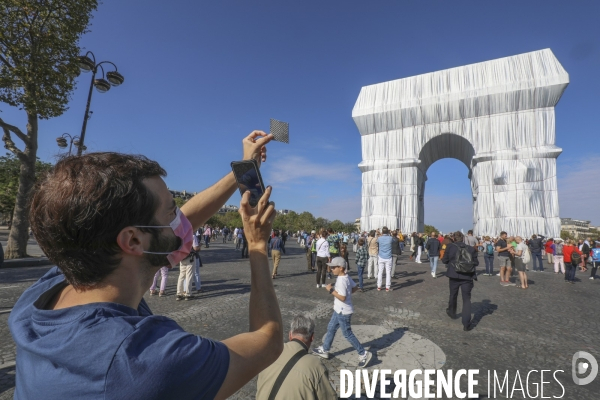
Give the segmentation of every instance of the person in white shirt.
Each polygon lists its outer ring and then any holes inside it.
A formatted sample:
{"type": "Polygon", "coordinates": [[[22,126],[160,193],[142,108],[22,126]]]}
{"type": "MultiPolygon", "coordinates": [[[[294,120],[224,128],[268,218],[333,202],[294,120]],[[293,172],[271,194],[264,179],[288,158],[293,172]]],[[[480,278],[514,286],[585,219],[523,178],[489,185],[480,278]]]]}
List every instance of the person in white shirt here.
{"type": "Polygon", "coordinates": [[[365,350],[352,331],[351,326],[351,317],[354,311],[352,300],[352,294],[359,289],[350,276],[345,273],[346,267],[346,261],[341,257],[335,257],[328,265],[337,277],[334,288],[331,283],[325,287],[334,297],[334,311],[328,325],[327,332],[322,346],[313,349],[313,354],[328,359],[330,350],[337,330],[341,328],[342,334],[354,348],[357,352],[359,356],[358,368],[365,368],[371,360],[372,353],[365,350]]]}
{"type": "Polygon", "coordinates": [[[317,288],[323,287],[325,283],[327,268],[327,263],[332,260],[329,251],[329,242],[327,241],[328,233],[326,229],[322,228],[320,232],[321,236],[316,245],[317,255],[316,253],[317,261],[316,259],[317,271],[316,278],[317,288]]]}

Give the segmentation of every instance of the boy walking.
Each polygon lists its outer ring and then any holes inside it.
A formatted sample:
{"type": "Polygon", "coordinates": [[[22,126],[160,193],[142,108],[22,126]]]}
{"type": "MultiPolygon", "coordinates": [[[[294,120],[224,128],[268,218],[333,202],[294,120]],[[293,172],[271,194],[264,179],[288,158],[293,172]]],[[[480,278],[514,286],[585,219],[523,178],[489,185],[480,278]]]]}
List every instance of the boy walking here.
{"type": "Polygon", "coordinates": [[[341,328],[342,334],[350,343],[358,353],[359,357],[358,368],[365,368],[371,360],[372,353],[364,349],[361,344],[351,330],[351,317],[354,311],[352,301],[352,293],[356,292],[358,288],[353,280],[345,273],[346,263],[342,257],[337,257],[327,264],[337,278],[335,285],[329,284],[325,287],[334,298],[334,311],[328,326],[326,336],[323,345],[314,349],[312,353],[328,360],[332,343],[338,328],[341,328]]]}

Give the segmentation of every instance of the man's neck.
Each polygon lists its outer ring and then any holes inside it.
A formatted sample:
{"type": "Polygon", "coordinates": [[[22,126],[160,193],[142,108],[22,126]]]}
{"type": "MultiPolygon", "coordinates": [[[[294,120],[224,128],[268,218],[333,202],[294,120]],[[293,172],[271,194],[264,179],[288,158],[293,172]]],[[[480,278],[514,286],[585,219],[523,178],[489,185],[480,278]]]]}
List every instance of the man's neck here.
{"type": "Polygon", "coordinates": [[[147,289],[151,285],[152,277],[151,271],[144,268],[128,268],[121,265],[116,268],[114,272],[103,280],[102,283],[93,288],[85,290],[77,290],[71,285],[66,286],[64,289],[57,293],[49,305],[47,309],[62,309],[86,304],[107,302],[121,304],[134,309],[137,309],[147,289]]]}

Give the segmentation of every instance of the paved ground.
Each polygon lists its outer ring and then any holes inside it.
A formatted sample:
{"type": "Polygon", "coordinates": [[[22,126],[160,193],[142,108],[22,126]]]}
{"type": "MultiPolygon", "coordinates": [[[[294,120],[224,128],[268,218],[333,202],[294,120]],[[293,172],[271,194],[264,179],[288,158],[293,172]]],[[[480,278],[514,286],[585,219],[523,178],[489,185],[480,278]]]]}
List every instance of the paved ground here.
{"type": "MultiPolygon", "coordinates": [[[[511,389],[518,370],[525,388],[527,373],[531,370],[565,370],[556,375],[566,389],[565,399],[597,399],[600,388],[600,376],[588,386],[575,386],[571,378],[571,359],[576,351],[587,351],[600,361],[600,319],[598,315],[600,280],[590,281],[587,274],[578,273],[579,282],[574,285],[565,284],[562,276],[550,272],[529,274],[530,288],[526,290],[500,286],[498,277],[480,276],[473,291],[473,310],[476,327],[472,332],[463,332],[460,320],[450,320],[445,313],[447,301],[448,281],[443,276],[433,280],[426,264],[417,264],[401,256],[397,269],[400,278],[393,281],[393,291],[389,293],[375,291],[375,280],[366,280],[367,291],[354,296],[356,312],[352,322],[363,335],[367,330],[371,337],[364,339],[376,354],[372,367],[389,365],[392,353],[396,354],[398,368],[402,368],[402,360],[409,360],[426,366],[433,360],[444,360],[435,368],[448,369],[480,369],[478,392],[487,399],[487,370],[495,370],[502,374],[509,370],[511,389]]],[[[249,265],[230,244],[213,244],[203,251],[204,267],[201,271],[205,292],[195,300],[175,302],[176,270],[169,274],[167,298],[145,297],[154,313],[169,316],[190,332],[217,339],[223,339],[243,331],[248,323],[249,265]]],[[[285,324],[296,312],[312,312],[317,318],[317,345],[321,342],[331,313],[332,297],[323,289],[315,289],[315,275],[307,273],[304,254],[294,242],[288,242],[288,254],[283,256],[278,277],[274,282],[285,324]]],[[[15,348],[7,327],[8,312],[21,293],[49,268],[43,267],[0,269],[0,398],[11,398],[14,385],[15,348]]],[[[339,368],[351,368],[355,356],[347,348],[326,362],[334,384],[339,384],[339,368]]],[[[549,373],[543,379],[554,382],[545,385],[544,396],[561,396],[562,390],[549,373]]],[[[255,380],[234,395],[236,399],[254,398],[255,380]]],[[[536,387],[540,382],[539,373],[531,373],[529,384],[530,398],[534,398],[536,387]]],[[[351,253],[352,276],[356,279],[354,261],[351,253]]],[[[525,398],[520,391],[515,391],[512,398],[525,398]]],[[[337,341],[338,348],[343,349],[343,342],[337,341]]]]}

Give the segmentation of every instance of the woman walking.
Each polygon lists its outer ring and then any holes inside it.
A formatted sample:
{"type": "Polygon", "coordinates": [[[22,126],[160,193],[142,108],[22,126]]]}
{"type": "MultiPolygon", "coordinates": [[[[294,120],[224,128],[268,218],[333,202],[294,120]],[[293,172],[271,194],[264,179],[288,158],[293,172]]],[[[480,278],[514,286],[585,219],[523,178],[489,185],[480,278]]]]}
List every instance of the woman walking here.
{"type": "Polygon", "coordinates": [[[167,267],[161,267],[155,274],[153,279],[153,283],[150,288],[150,295],[152,296],[157,294],[156,289],[157,283],[159,276],[161,277],[160,290],[158,293],[159,297],[161,297],[165,296],[165,292],[167,281],[167,277],[169,268],[167,267]]]}

